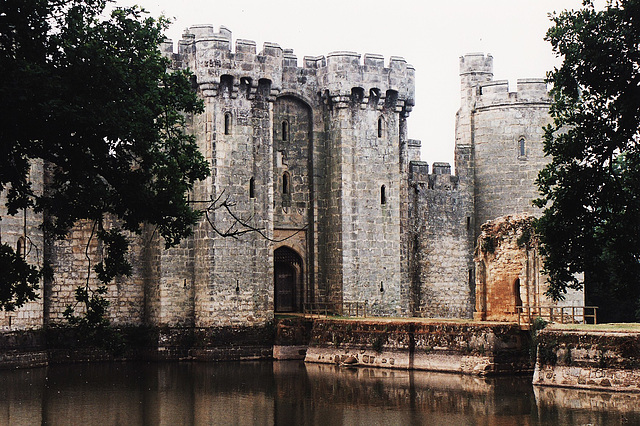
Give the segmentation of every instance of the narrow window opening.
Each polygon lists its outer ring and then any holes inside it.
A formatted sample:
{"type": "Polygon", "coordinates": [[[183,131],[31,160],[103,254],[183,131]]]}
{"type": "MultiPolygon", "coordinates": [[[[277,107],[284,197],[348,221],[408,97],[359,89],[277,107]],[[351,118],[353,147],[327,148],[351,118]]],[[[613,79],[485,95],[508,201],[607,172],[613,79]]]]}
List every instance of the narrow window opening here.
{"type": "Polygon", "coordinates": [[[289,194],[290,192],[290,176],[288,172],[285,172],[283,175],[283,185],[282,190],[283,194],[289,194]]]}
{"type": "Polygon", "coordinates": [[[284,120],[282,123],[282,141],[288,141],[289,139],[289,124],[287,120],[284,120]]]}
{"type": "Polygon", "coordinates": [[[20,237],[17,242],[16,252],[18,256],[23,257],[25,257],[25,242],[24,237],[20,237]]]}
{"type": "Polygon", "coordinates": [[[385,185],[382,185],[381,188],[380,197],[381,195],[381,204],[384,205],[385,205],[387,200],[386,199],[386,189],[385,185]]]}
{"type": "Polygon", "coordinates": [[[254,177],[252,177],[250,178],[249,187],[249,196],[251,199],[255,198],[255,181],[254,177]]]}
{"type": "Polygon", "coordinates": [[[252,79],[249,77],[244,77],[240,78],[240,92],[243,93],[246,98],[250,97],[251,91],[251,87],[252,79]]]}
{"type": "Polygon", "coordinates": [[[525,140],[524,138],[520,138],[518,144],[519,156],[521,157],[525,157],[526,155],[526,145],[525,140]]]}
{"type": "Polygon", "coordinates": [[[383,135],[383,121],[382,117],[379,117],[378,122],[378,128],[377,132],[378,134],[378,138],[381,138],[383,135]]]}
{"type": "Polygon", "coordinates": [[[468,217],[466,219],[466,227],[467,231],[469,231],[471,226],[471,219],[472,218],[468,217]]]}
{"type": "Polygon", "coordinates": [[[226,112],[224,118],[224,134],[226,135],[230,135],[231,133],[231,113],[226,112]]]}
{"type": "Polygon", "coordinates": [[[522,306],[522,303],[520,291],[520,280],[521,279],[517,278],[514,283],[514,287],[515,305],[517,307],[522,306]]]}

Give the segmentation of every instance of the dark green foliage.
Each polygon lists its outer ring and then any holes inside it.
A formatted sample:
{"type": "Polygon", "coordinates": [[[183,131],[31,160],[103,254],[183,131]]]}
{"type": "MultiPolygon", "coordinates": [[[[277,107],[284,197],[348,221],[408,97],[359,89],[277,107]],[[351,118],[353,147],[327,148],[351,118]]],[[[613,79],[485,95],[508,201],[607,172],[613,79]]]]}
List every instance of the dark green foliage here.
{"type": "Polygon", "coordinates": [[[531,362],[534,363],[536,362],[536,355],[537,353],[539,340],[538,335],[540,330],[544,329],[548,325],[547,321],[540,317],[536,317],[531,324],[530,333],[530,339],[529,354],[531,362]]]}
{"type": "Polygon", "coordinates": [[[21,306],[28,301],[37,299],[35,292],[39,287],[38,283],[41,275],[37,268],[27,263],[20,254],[14,252],[12,248],[5,244],[0,244],[0,282],[4,285],[0,285],[0,309],[7,311],[12,311],[17,307],[21,306]]]}
{"type": "Polygon", "coordinates": [[[78,329],[80,338],[85,345],[96,346],[107,350],[115,354],[120,354],[124,349],[124,343],[123,338],[120,332],[112,328],[109,320],[107,316],[107,310],[109,303],[104,296],[107,292],[107,288],[102,285],[93,291],[89,286],[83,287],[78,287],[75,292],[76,304],[67,306],[63,314],[70,324],[78,329]],[[80,315],[76,315],[76,308],[79,303],[84,307],[84,312],[80,315]]]}
{"type": "Polygon", "coordinates": [[[493,254],[497,248],[498,242],[496,237],[488,235],[481,241],[481,249],[485,252],[491,254],[493,254]]]}
{"type": "MultiPolygon", "coordinates": [[[[116,221],[120,227],[97,233],[104,246],[104,260],[94,268],[104,284],[118,275],[128,275],[132,269],[126,260],[128,245],[121,231],[139,233],[142,222],[154,225],[169,248],[188,235],[201,214],[188,204],[186,194],[196,180],[205,178],[209,172],[207,163],[199,152],[193,136],[183,133],[186,120],[204,108],[192,89],[189,72],[168,72],[169,60],[163,57],[158,49],[168,22],[165,18],[153,19],[138,7],[117,9],[106,19],[102,15],[108,0],[3,0],[0,4],[0,100],[0,191],[7,190],[9,215],[26,208],[45,213],[45,230],[50,237],[63,239],[74,224],[84,219],[100,225],[107,219],[116,221]],[[29,168],[34,160],[44,160],[47,170],[47,187],[45,193],[35,193],[30,180],[29,168]]],[[[35,289],[31,269],[24,269],[24,275],[0,274],[0,291],[10,295],[23,283],[35,289]]],[[[87,295],[78,293],[78,302],[94,304],[86,313],[97,316],[105,311],[96,298],[101,297],[100,289],[87,295]]],[[[0,304],[5,309],[33,299],[33,292],[23,291],[10,305],[0,304]]]]}
{"type": "Polygon", "coordinates": [[[599,305],[599,321],[634,321],[640,290],[640,134],[640,0],[622,0],[611,2],[602,10],[596,10],[591,1],[585,1],[582,10],[560,13],[552,17],[554,24],[546,36],[556,53],[563,58],[563,65],[549,74],[553,98],[551,114],[555,122],[546,128],[544,150],[552,161],[540,172],[537,182],[542,196],[534,204],[546,208],[537,225],[550,284],[548,295],[556,300],[561,299],[568,288],[580,289],[582,285],[575,275],[584,272],[588,303],[599,305]]]}
{"type": "Polygon", "coordinates": [[[548,341],[543,341],[538,345],[539,349],[539,360],[541,365],[555,366],[558,360],[557,357],[557,350],[559,346],[556,340],[552,340],[548,341]]]}
{"type": "Polygon", "coordinates": [[[522,224],[521,233],[517,239],[517,246],[523,248],[528,249],[532,248],[535,244],[537,237],[535,234],[535,222],[532,220],[528,221],[523,221],[522,224]]]}
{"type": "Polygon", "coordinates": [[[126,255],[128,251],[128,241],[121,233],[119,229],[113,229],[109,231],[101,231],[97,234],[99,239],[104,245],[105,257],[103,261],[96,265],[94,269],[99,280],[104,283],[108,283],[118,275],[131,276],[132,267],[126,259],[126,255]]]}

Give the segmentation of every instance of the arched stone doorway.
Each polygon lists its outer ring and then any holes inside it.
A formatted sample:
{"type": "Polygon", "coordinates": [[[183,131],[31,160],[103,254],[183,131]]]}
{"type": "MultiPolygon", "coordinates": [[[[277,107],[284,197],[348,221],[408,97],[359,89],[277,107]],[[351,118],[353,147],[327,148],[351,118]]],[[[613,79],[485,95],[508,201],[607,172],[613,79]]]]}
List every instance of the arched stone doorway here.
{"type": "Polygon", "coordinates": [[[303,263],[301,258],[297,252],[288,247],[280,247],[274,251],[274,308],[275,312],[301,312],[303,291],[302,287],[303,279],[303,263]]]}

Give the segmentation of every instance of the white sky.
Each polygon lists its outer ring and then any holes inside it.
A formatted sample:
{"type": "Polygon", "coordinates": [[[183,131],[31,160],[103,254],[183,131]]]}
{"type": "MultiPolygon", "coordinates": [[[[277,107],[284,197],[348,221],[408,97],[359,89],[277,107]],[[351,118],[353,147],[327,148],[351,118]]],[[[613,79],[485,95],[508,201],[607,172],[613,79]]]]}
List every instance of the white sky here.
{"type": "Polygon", "coordinates": [[[237,38],[255,40],[259,52],[265,41],[277,43],[283,48],[293,48],[300,65],[304,56],[317,56],[340,50],[383,54],[387,63],[390,56],[401,56],[416,68],[416,105],[408,120],[408,137],[422,141],[422,159],[429,162],[446,161],[453,165],[453,152],[455,115],[460,103],[458,67],[460,55],[472,52],[491,53],[494,59],[494,80],[509,79],[513,88],[517,78],[543,78],[547,71],[560,64],[543,38],[550,24],[548,12],[580,8],[583,0],[441,0],[436,2],[428,0],[268,0],[117,0],[116,5],[141,5],[154,16],[163,14],[174,21],[167,35],[176,43],[186,27],[197,24],[223,25],[232,31],[234,45],[237,38]]]}

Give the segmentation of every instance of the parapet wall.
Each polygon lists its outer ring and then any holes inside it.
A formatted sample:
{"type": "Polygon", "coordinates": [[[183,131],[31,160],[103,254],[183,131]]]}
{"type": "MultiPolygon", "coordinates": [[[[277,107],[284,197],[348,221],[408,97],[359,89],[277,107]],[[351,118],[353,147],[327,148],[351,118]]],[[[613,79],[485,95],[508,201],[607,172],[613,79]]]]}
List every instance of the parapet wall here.
{"type": "Polygon", "coordinates": [[[551,100],[548,91],[545,79],[518,79],[517,84],[516,91],[510,91],[509,82],[506,80],[490,81],[479,83],[477,88],[475,109],[480,109],[495,106],[513,105],[522,104],[550,104],[551,100]]]}
{"type": "Polygon", "coordinates": [[[375,103],[379,108],[392,107],[400,111],[404,109],[409,110],[414,105],[415,93],[414,89],[415,69],[400,57],[392,56],[386,65],[382,56],[374,54],[361,55],[354,52],[342,51],[332,52],[326,56],[305,56],[300,67],[296,56],[291,49],[283,49],[275,43],[265,42],[262,51],[257,53],[255,41],[237,39],[235,45],[235,51],[231,50],[232,41],[231,32],[223,26],[217,33],[212,25],[201,25],[188,28],[178,44],[178,53],[173,53],[173,41],[166,40],[161,47],[162,52],[173,59],[173,65],[177,68],[189,68],[195,73],[198,82],[205,95],[217,95],[221,85],[232,78],[232,96],[236,96],[241,85],[246,85],[250,95],[256,95],[261,80],[269,82],[269,95],[274,96],[294,85],[305,86],[314,85],[317,93],[322,93],[326,101],[338,106],[347,106],[354,103],[370,104],[375,103]]]}
{"type": "Polygon", "coordinates": [[[419,161],[410,161],[409,176],[410,181],[413,186],[420,185],[427,189],[431,190],[436,189],[448,191],[456,190],[458,187],[459,180],[457,176],[451,174],[451,166],[449,163],[441,162],[434,162],[432,166],[432,173],[429,173],[429,165],[427,162],[419,161]]]}

